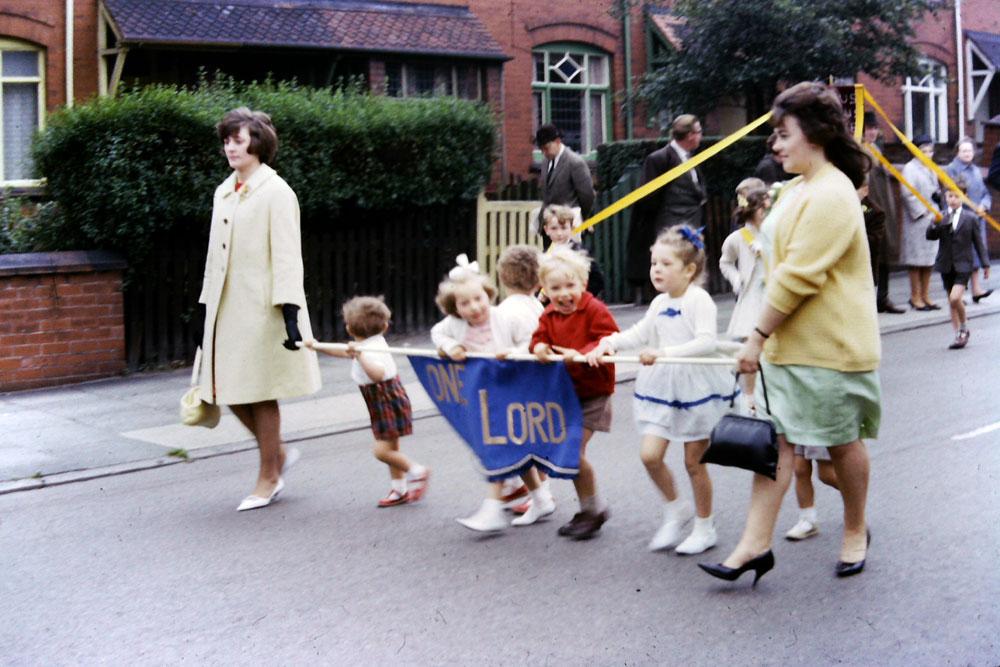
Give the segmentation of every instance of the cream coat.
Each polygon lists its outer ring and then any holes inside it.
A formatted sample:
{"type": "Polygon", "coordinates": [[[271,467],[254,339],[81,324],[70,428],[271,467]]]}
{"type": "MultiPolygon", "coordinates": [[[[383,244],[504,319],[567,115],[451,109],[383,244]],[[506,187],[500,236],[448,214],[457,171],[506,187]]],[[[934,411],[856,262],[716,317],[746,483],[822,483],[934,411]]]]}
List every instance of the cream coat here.
{"type": "Polygon", "coordinates": [[[283,179],[268,165],[261,165],[236,193],[235,172],[218,187],[214,196],[213,211],[203,287],[199,302],[207,306],[200,385],[203,399],[218,404],[233,405],[296,397],[317,392],[321,385],[316,353],[306,350],[290,351],[281,346],[286,337],[281,304],[299,305],[298,325],[304,340],[312,337],[303,284],[299,207],[295,194],[283,179]]]}

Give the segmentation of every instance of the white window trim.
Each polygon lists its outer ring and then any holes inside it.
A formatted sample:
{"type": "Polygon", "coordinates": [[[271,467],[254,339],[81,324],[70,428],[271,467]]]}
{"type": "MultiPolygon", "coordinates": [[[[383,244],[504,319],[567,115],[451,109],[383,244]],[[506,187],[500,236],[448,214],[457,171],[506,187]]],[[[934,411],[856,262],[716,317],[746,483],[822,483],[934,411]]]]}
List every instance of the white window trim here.
{"type": "Polygon", "coordinates": [[[990,85],[997,71],[996,67],[992,65],[991,60],[968,38],[966,44],[966,88],[968,96],[967,109],[967,121],[974,120],[979,107],[988,93],[990,85]],[[986,69],[973,69],[973,54],[982,62],[986,64],[986,69]],[[974,77],[984,77],[978,88],[975,84],[974,77]]]}
{"type": "Polygon", "coordinates": [[[0,186],[7,187],[36,187],[44,184],[44,178],[4,180],[3,176],[5,172],[2,129],[3,123],[2,84],[7,83],[35,83],[37,87],[37,101],[38,117],[36,121],[36,131],[44,129],[45,123],[45,77],[46,73],[44,49],[27,42],[4,38],[0,38],[0,52],[7,51],[25,51],[36,52],[38,59],[38,76],[32,77],[5,77],[0,70],[0,186]]]}
{"type": "MultiPolygon", "coordinates": [[[[602,97],[601,104],[604,116],[601,131],[602,142],[607,142],[612,135],[613,111],[611,103],[610,55],[597,53],[593,47],[568,43],[542,44],[532,50],[531,66],[532,92],[541,92],[541,116],[543,122],[551,122],[549,91],[558,89],[569,90],[580,90],[586,92],[583,104],[584,124],[581,133],[581,155],[588,158],[596,157],[596,146],[588,146],[593,133],[593,119],[591,113],[590,99],[593,94],[602,97]],[[583,83],[568,83],[564,81],[552,81],[549,72],[559,61],[552,62],[550,56],[554,53],[576,53],[584,56],[582,67],[583,83]],[[591,84],[590,79],[590,58],[601,58],[604,84],[591,84]],[[543,65],[546,80],[537,82],[535,58],[539,53],[544,56],[543,65]]],[[[533,152],[534,161],[541,161],[541,151],[536,148],[533,152]]]]}
{"type": "Polygon", "coordinates": [[[948,107],[947,84],[947,66],[940,62],[929,58],[920,58],[920,67],[930,67],[926,75],[914,82],[913,77],[906,77],[902,90],[904,95],[904,118],[905,132],[908,138],[913,139],[913,104],[912,97],[913,93],[925,93],[931,96],[932,104],[932,111],[936,127],[932,137],[936,143],[948,143],[948,107]],[[940,69],[944,71],[944,77],[938,85],[934,84],[936,72],[940,69]]]}

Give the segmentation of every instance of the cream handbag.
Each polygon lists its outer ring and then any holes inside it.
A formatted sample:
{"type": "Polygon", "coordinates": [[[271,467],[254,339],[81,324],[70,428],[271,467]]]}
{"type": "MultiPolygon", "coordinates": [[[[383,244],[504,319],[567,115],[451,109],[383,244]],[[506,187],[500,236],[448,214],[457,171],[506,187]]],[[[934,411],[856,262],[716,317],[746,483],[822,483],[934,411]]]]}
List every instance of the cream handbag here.
{"type": "Polygon", "coordinates": [[[180,415],[182,423],[189,426],[202,426],[208,428],[214,428],[220,421],[221,411],[218,405],[212,404],[201,400],[199,383],[202,352],[200,346],[196,352],[191,379],[191,386],[180,399],[180,415]]]}

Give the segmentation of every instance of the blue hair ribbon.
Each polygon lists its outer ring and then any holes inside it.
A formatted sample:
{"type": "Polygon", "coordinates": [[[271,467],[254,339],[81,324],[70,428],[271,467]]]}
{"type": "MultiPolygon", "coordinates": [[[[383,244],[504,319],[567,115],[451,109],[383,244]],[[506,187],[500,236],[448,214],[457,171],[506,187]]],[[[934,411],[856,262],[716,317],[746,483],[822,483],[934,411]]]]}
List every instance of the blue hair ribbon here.
{"type": "Polygon", "coordinates": [[[679,231],[682,236],[699,250],[704,250],[704,244],[700,236],[706,226],[703,226],[696,231],[685,225],[680,227],[679,231]]]}

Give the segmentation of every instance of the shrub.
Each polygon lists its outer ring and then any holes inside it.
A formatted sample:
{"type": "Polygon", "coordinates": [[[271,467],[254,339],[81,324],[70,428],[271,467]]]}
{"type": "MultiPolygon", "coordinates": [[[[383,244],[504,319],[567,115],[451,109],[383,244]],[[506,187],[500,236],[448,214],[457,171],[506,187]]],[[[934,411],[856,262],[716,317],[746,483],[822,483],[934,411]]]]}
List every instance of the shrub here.
{"type": "Polygon", "coordinates": [[[159,86],[127,91],[115,98],[104,98],[53,114],[34,144],[34,159],[47,180],[49,193],[64,213],[59,236],[63,248],[96,246],[120,250],[134,263],[150,253],[152,239],[162,232],[183,231],[185,224],[204,226],[210,213],[214,188],[229,174],[213,127],[227,109],[243,105],[270,112],[278,131],[280,148],[274,166],[298,194],[303,218],[330,224],[342,204],[349,202],[364,208],[396,208],[440,204],[474,197],[488,179],[492,165],[495,131],[493,114],[486,105],[451,98],[399,99],[367,95],[353,90],[332,91],[302,88],[292,84],[254,84],[238,87],[229,80],[188,89],[159,86]]]}
{"type": "Polygon", "coordinates": [[[25,197],[11,197],[0,193],[0,254],[35,252],[54,250],[60,246],[64,232],[61,215],[58,206],[52,201],[37,203],[25,197]]]}
{"type": "MultiPolygon", "coordinates": [[[[710,193],[731,194],[740,180],[753,174],[757,164],[766,152],[765,137],[749,135],[701,165],[710,193]]],[[[630,164],[636,163],[641,165],[647,155],[670,142],[667,138],[622,141],[605,144],[598,147],[597,162],[597,171],[601,189],[608,189],[614,185],[630,164]]],[[[705,137],[699,150],[705,150],[719,141],[724,137],[705,137]]]]}

